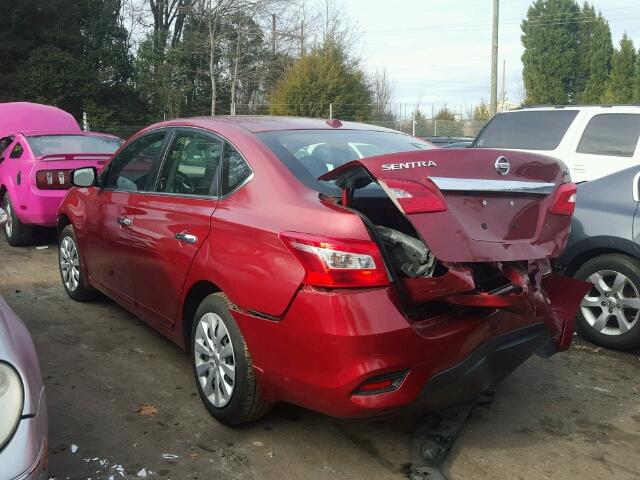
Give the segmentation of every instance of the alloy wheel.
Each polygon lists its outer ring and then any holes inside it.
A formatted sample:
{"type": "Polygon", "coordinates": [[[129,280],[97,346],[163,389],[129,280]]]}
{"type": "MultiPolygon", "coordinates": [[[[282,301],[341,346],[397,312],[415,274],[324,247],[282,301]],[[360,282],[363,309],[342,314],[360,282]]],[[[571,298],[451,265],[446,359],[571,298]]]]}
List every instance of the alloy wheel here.
{"type": "Polygon", "coordinates": [[[7,237],[11,238],[13,232],[12,223],[13,223],[12,218],[12,208],[10,202],[7,202],[6,205],[5,212],[6,210],[7,220],[5,224],[5,230],[7,237]]]}
{"type": "Polygon", "coordinates": [[[194,345],[194,359],[198,380],[205,396],[214,407],[221,408],[228,404],[234,392],[236,367],[234,351],[228,329],[220,316],[214,313],[206,313],[199,321],[195,334],[194,345]]]}
{"type": "Polygon", "coordinates": [[[63,238],[60,247],[60,254],[59,259],[62,276],[65,285],[69,291],[74,292],[78,288],[80,273],[80,265],[78,251],[75,242],[72,237],[68,236],[63,238]]]}
{"type": "Polygon", "coordinates": [[[581,309],[583,317],[592,328],[601,334],[614,336],[625,334],[635,326],[640,316],[640,296],[637,288],[629,278],[620,272],[609,270],[601,270],[592,274],[587,280],[594,285],[581,302],[581,309]]]}

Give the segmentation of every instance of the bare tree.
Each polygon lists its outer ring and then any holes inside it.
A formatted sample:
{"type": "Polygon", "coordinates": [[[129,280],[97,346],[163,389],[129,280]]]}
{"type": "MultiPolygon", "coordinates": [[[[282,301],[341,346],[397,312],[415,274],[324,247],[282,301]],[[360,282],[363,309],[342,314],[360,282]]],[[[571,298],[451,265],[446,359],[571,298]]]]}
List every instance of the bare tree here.
{"type": "Polygon", "coordinates": [[[391,114],[391,102],[393,94],[392,87],[388,78],[386,68],[381,69],[383,70],[376,70],[375,74],[371,77],[370,82],[373,95],[374,106],[374,114],[382,116],[391,114]]]}

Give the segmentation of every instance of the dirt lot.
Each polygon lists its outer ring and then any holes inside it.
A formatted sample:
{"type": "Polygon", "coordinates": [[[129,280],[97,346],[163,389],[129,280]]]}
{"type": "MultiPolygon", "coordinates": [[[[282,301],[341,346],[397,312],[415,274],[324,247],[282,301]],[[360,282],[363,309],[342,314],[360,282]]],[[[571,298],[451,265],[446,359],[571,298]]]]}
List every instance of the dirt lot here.
{"type": "MultiPolygon", "coordinates": [[[[279,406],[270,416],[257,424],[234,430],[220,425],[207,414],[196,393],[187,356],[171,343],[107,299],[88,304],[77,304],[66,297],[58,278],[56,248],[50,241],[47,249],[11,249],[2,241],[0,245],[0,293],[28,325],[38,349],[46,386],[50,421],[50,477],[57,479],[109,479],[119,464],[128,478],[136,478],[141,469],[159,479],[404,479],[408,470],[410,440],[417,418],[408,416],[372,421],[344,421],[329,418],[290,406],[279,406]],[[157,407],[157,415],[147,417],[134,412],[143,403],[157,407]],[[80,447],[75,454],[70,453],[72,443],[80,447]],[[162,458],[165,453],[179,456],[173,459],[162,458]]],[[[444,469],[451,479],[565,479],[640,478],[640,352],[624,354],[604,351],[578,339],[570,352],[545,360],[533,357],[498,388],[495,403],[474,409],[444,469]]]]}

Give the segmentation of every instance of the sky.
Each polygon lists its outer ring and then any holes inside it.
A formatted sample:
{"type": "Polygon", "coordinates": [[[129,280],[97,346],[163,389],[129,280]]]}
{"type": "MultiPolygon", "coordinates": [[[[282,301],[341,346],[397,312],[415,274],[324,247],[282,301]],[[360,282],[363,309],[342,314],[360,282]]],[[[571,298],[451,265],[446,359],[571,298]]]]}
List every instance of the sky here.
{"type": "MultiPolygon", "coordinates": [[[[434,103],[436,109],[445,104],[454,110],[463,113],[482,99],[489,100],[490,81],[492,0],[345,0],[344,5],[348,16],[360,34],[356,49],[368,71],[385,68],[392,84],[394,103],[420,104],[422,110],[428,112],[434,103]]],[[[500,0],[499,49],[499,76],[498,91],[500,97],[502,86],[502,65],[506,61],[506,98],[518,102],[523,98],[522,68],[521,57],[523,50],[520,39],[521,33],[520,24],[533,0],[500,0]]],[[[640,47],[640,2],[631,0],[593,0],[593,4],[609,21],[615,46],[625,31],[634,39],[636,47],[640,47]]]]}

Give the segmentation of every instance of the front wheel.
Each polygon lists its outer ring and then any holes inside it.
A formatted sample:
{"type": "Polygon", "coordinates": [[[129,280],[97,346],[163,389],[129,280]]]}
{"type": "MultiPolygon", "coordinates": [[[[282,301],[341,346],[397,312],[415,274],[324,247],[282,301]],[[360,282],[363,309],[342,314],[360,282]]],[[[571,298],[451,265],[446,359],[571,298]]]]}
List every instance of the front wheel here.
{"type": "Polygon", "coordinates": [[[243,337],[229,309],[230,305],[226,297],[222,293],[210,295],[203,300],[198,309],[192,326],[191,345],[192,364],[197,388],[203,402],[210,413],[221,422],[228,425],[237,425],[254,421],[269,413],[271,405],[263,400],[255,378],[251,357],[243,337]]]}
{"type": "Polygon", "coordinates": [[[59,246],[58,250],[59,258],[59,265],[62,282],[65,290],[71,299],[81,302],[89,301],[96,297],[97,292],[90,287],[87,283],[83,273],[82,262],[73,227],[72,225],[68,225],[63,229],[59,239],[59,246]]]}
{"type": "Polygon", "coordinates": [[[5,236],[9,245],[14,246],[24,246],[29,244],[32,242],[33,232],[33,227],[30,225],[22,223],[16,215],[8,195],[6,192],[3,203],[3,207],[7,215],[7,221],[5,225],[5,236]]]}
{"type": "Polygon", "coordinates": [[[626,350],[640,347],[640,262],[634,258],[625,255],[613,254],[607,254],[592,259],[587,262],[575,273],[575,277],[589,282],[594,285],[582,300],[577,318],[577,327],[582,334],[594,343],[613,349],[626,350]]]}

